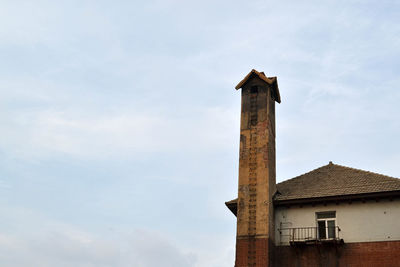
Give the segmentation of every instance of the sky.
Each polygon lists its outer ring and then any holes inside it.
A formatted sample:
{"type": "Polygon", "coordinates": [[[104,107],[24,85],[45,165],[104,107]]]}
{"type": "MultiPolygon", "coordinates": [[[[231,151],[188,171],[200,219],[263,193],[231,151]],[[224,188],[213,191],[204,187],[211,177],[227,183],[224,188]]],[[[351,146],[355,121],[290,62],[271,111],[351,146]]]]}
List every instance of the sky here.
{"type": "Polygon", "coordinates": [[[0,163],[0,263],[6,267],[93,267],[160,267],[230,267],[234,265],[236,219],[223,203],[236,197],[238,172],[240,93],[233,88],[253,68],[278,78],[282,103],[276,106],[277,182],[288,179],[332,162],[400,178],[400,89],[400,2],[383,0],[289,1],[212,1],[150,0],[146,1],[0,0],[0,163]]]}

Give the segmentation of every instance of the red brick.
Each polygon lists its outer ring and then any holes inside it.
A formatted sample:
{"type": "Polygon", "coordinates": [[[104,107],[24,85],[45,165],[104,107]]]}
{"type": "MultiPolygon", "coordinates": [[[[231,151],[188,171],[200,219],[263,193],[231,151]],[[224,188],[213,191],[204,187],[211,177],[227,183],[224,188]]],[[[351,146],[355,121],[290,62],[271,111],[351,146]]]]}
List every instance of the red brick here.
{"type": "Polygon", "coordinates": [[[255,257],[256,267],[272,267],[272,257],[268,256],[273,253],[273,246],[268,238],[247,238],[245,239],[237,239],[236,244],[236,256],[235,267],[247,267],[251,266],[248,260],[252,255],[249,255],[249,248],[251,242],[254,242],[255,250],[255,257]]]}
{"type": "Polygon", "coordinates": [[[291,247],[287,246],[283,247],[276,247],[275,252],[275,266],[280,267],[354,267],[400,267],[400,241],[374,242],[352,243],[348,243],[337,247],[333,246],[322,245],[299,247],[291,247]]]}

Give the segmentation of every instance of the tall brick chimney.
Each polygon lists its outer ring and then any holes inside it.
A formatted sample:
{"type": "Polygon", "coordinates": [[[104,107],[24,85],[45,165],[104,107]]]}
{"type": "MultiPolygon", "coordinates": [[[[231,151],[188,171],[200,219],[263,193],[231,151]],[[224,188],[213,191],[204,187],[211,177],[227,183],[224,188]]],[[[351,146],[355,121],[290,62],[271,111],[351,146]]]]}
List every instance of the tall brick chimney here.
{"type": "Polygon", "coordinates": [[[280,103],[280,96],[276,77],[267,77],[263,72],[259,72],[253,69],[235,88],[242,89],[241,110],[239,177],[237,212],[237,231],[235,267],[271,267],[273,262],[274,232],[274,218],[272,198],[276,190],[275,151],[275,101],[280,103]]]}

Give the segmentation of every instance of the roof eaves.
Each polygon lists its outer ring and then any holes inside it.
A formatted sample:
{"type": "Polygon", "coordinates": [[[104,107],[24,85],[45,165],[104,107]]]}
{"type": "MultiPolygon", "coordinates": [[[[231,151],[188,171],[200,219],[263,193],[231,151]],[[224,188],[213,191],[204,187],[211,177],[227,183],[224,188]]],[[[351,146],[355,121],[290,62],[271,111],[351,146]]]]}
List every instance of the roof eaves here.
{"type": "Polygon", "coordinates": [[[225,204],[232,213],[236,216],[237,216],[237,203],[238,199],[236,197],[236,199],[229,201],[225,202],[225,204]]]}
{"type": "Polygon", "coordinates": [[[275,206],[280,206],[298,204],[321,203],[337,201],[353,200],[368,199],[374,199],[384,197],[396,197],[400,196],[400,190],[396,190],[394,191],[377,192],[369,193],[364,193],[348,195],[338,195],[319,197],[309,198],[305,198],[283,199],[284,200],[275,199],[273,202],[275,206]]]}

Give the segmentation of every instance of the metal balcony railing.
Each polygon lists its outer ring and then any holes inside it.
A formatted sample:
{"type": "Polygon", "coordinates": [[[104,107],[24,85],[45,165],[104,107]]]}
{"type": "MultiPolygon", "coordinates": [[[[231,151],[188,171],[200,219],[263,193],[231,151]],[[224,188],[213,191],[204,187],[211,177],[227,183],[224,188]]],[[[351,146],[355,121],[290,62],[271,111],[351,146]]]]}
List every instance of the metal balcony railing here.
{"type": "Polygon", "coordinates": [[[280,229],[281,233],[286,232],[289,238],[289,242],[303,242],[314,241],[335,240],[339,240],[339,234],[341,230],[338,226],[328,226],[324,227],[308,227],[288,228],[284,228],[280,229]]]}

